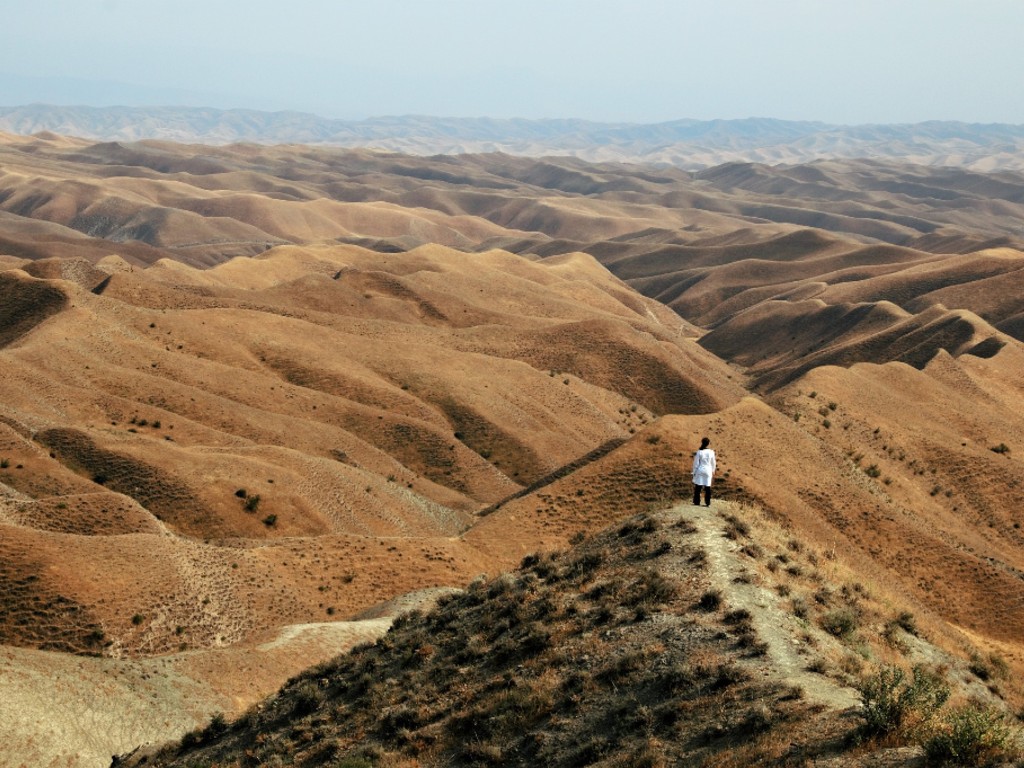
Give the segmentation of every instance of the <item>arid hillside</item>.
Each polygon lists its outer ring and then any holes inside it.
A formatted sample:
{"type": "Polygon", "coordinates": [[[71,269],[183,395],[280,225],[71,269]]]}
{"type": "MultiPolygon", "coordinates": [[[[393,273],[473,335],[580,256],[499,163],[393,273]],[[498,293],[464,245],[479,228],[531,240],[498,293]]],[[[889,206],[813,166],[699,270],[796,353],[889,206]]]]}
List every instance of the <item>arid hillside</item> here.
{"type": "Polygon", "coordinates": [[[244,641],[270,627],[343,616],[431,581],[458,583],[483,567],[451,547],[478,512],[596,449],[616,444],[662,413],[710,413],[736,402],[744,393],[730,369],[697,344],[686,324],[672,312],[631,292],[586,255],[535,263],[498,251],[468,257],[436,245],[386,257],[352,246],[280,249],[203,271],[164,260],[141,271],[114,257],[97,263],[38,261],[0,272],[0,288],[9,319],[4,349],[3,460],[4,567],[8,583],[22,584],[2,623],[7,643],[74,652],[150,653],[244,641]],[[367,543],[388,540],[392,556],[417,559],[410,571],[392,569],[367,543]],[[103,583],[114,561],[132,590],[103,583]],[[195,572],[184,585],[177,568],[195,572]]]}
{"type": "MultiPolygon", "coordinates": [[[[671,551],[720,563],[714,579],[676,558],[666,577],[679,581],[653,621],[691,623],[692,604],[713,588],[748,613],[766,649],[745,630],[726,643],[725,613],[699,617],[701,654],[740,654],[754,680],[771,668],[771,686],[736,688],[756,698],[785,696],[796,685],[813,701],[821,676],[845,689],[829,699],[821,725],[839,739],[857,699],[848,687],[890,662],[941,666],[957,696],[1020,712],[1024,669],[1024,300],[1020,291],[1024,176],[862,161],[830,161],[801,166],[727,165],[696,173],[653,167],[488,155],[420,158],[381,152],[288,146],[186,146],[169,143],[100,144],[46,135],[3,138],[0,147],[0,682],[12,695],[0,706],[9,764],[103,766],[112,754],[181,737],[218,714],[238,716],[303,668],[384,633],[394,616],[469,585],[598,532],[622,584],[637,582],[640,565],[671,551]],[[704,434],[719,453],[715,508],[693,521],[701,546],[685,540],[690,456],[704,434]],[[671,549],[645,555],[615,544],[622,521],[655,512],[671,549]],[[770,604],[790,616],[792,636],[772,636],[770,604]],[[840,615],[857,627],[833,632],[840,615]]],[[[712,759],[719,747],[623,741],[615,761],[648,751],[670,759],[712,759]]],[[[571,763],[570,734],[544,720],[551,751],[519,742],[514,754],[571,763]]],[[[528,663],[551,690],[569,671],[540,649],[528,663]]],[[[633,634],[629,654],[658,654],[655,634],[633,634]]],[[[413,760],[419,752],[383,737],[374,748],[413,760]]],[[[441,598],[447,622],[462,623],[462,598],[441,598]]],[[[570,616],[548,634],[600,631],[570,616]]],[[[458,718],[444,734],[419,734],[429,744],[455,744],[458,718]]],[[[807,702],[793,697],[778,705],[797,724],[807,702]]],[[[718,690],[685,689],[715,707],[728,706],[718,690]]],[[[813,747],[820,759],[846,759],[832,742],[813,747]]],[[[614,612],[636,610],[635,595],[624,587],[614,612]]],[[[755,714],[745,705],[735,710],[736,729],[755,714]]],[[[763,755],[788,760],[765,738],[763,755]]],[[[570,586],[580,594],[600,586],[583,580],[570,586]]],[[[554,702],[537,717],[564,717],[554,702]]],[[[739,729],[717,746],[739,747],[739,729]]],[[[781,738],[810,739],[796,725],[781,738]]]]}
{"type": "Polygon", "coordinates": [[[868,588],[835,560],[834,552],[816,550],[753,507],[721,501],[717,510],[682,505],[629,517],[564,551],[527,554],[515,570],[442,598],[432,610],[409,612],[395,621],[387,635],[293,678],[276,694],[233,721],[217,716],[168,746],[143,746],[114,760],[113,767],[279,764],[303,766],[559,766],[748,765],[921,766],[922,751],[934,765],[951,753],[942,735],[967,714],[988,718],[976,738],[956,739],[958,764],[1020,759],[1000,698],[1013,687],[1001,656],[977,657],[968,663],[934,645],[914,614],[868,588]],[[870,713],[892,704],[877,692],[907,691],[902,724],[870,713]],[[892,673],[914,663],[912,688],[892,673]]]}

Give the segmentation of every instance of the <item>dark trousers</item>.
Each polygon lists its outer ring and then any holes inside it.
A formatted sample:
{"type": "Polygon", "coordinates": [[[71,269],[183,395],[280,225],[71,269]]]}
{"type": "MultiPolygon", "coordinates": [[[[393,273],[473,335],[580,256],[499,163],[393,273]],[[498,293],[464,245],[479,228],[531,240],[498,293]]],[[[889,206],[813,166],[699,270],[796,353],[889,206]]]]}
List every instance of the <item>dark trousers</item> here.
{"type": "Polygon", "coordinates": [[[703,489],[705,505],[710,506],[711,500],[711,486],[706,486],[694,485],[693,504],[698,505],[700,504],[700,500],[701,490],[703,489]]]}

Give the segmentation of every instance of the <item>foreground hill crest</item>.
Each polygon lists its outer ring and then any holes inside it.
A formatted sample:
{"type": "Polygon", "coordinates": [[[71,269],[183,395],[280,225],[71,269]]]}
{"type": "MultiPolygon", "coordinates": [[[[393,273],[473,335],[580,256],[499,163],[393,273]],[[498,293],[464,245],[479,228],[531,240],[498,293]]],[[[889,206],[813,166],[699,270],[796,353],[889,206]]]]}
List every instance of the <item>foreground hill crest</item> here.
{"type": "MultiPolygon", "coordinates": [[[[837,766],[918,764],[918,753],[880,742],[857,746],[863,727],[859,675],[886,657],[939,669],[951,678],[961,676],[965,665],[923,640],[910,612],[894,613],[860,584],[840,582],[847,573],[790,539],[757,508],[718,502],[715,511],[684,505],[627,519],[564,552],[528,554],[517,570],[441,598],[432,610],[401,615],[386,636],[293,678],[279,693],[232,723],[218,716],[174,745],[141,748],[112,762],[116,767],[274,764],[319,765],[680,765],[712,762],[721,765],[788,765],[797,760],[837,766]],[[797,568],[814,568],[818,576],[806,581],[797,568]]],[[[993,698],[977,681],[961,684],[960,693],[993,698]]]]}

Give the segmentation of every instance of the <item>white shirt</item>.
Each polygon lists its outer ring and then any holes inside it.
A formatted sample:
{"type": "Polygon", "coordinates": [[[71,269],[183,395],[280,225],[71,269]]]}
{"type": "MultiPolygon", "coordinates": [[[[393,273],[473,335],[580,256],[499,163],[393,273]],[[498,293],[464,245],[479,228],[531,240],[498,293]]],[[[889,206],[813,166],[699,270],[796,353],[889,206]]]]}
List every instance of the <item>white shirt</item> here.
{"type": "Polygon", "coordinates": [[[716,456],[714,450],[708,448],[697,450],[694,457],[692,473],[693,477],[693,484],[701,486],[711,486],[713,475],[716,469],[716,456]]]}

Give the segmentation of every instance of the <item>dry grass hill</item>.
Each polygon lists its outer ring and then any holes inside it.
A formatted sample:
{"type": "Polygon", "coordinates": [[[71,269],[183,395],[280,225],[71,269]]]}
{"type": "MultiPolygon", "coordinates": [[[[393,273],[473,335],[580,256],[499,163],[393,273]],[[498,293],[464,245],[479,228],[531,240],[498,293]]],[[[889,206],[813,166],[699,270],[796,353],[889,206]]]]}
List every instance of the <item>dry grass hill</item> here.
{"type": "MultiPolygon", "coordinates": [[[[384,637],[295,677],[277,694],[231,723],[219,716],[163,748],[140,748],[114,761],[114,766],[284,765],[311,766],[487,765],[722,766],[814,764],[827,766],[920,764],[906,743],[912,719],[933,735],[965,713],[996,712],[1007,670],[984,658],[966,664],[931,642],[911,612],[899,610],[837,563],[834,555],[811,548],[752,507],[722,501],[716,512],[686,505],[630,517],[564,552],[527,554],[518,569],[441,599],[432,611],[403,614],[384,637]],[[870,684],[885,690],[915,691],[904,712],[907,728],[886,732],[857,705],[882,703],[870,684]],[[916,664],[913,687],[887,684],[899,663],[916,664]],[[881,673],[871,673],[864,659],[886,659],[881,673]]],[[[970,756],[981,760],[1013,759],[1016,751],[995,719],[988,732],[998,735],[970,756]]],[[[939,735],[922,736],[925,751],[934,761],[949,751],[939,735]]]]}
{"type": "Polygon", "coordinates": [[[1024,470],[1024,354],[1019,293],[1024,177],[855,160],[788,166],[728,165],[697,174],[661,168],[489,155],[429,158],[298,146],[101,144],[47,135],[0,141],[0,611],[0,728],[7,765],[107,765],[111,755],[193,734],[172,750],[186,765],[259,764],[243,754],[260,735],[264,764],[352,765],[529,764],[751,764],[751,760],[912,765],[922,754],[910,734],[862,737],[855,687],[890,664],[924,664],[951,687],[950,712],[972,697],[997,711],[1024,712],[1024,470]],[[688,457],[705,433],[719,452],[716,507],[689,509],[688,457]],[[640,661],[665,652],[665,667],[692,670],[669,692],[640,661]],[[416,609],[393,633],[347,660],[328,661],[341,651],[380,638],[396,615],[416,609]],[[505,654],[523,621],[548,639],[505,654]],[[323,664],[268,704],[257,703],[310,664],[323,664]],[[606,724],[626,707],[637,720],[620,734],[606,724]],[[530,687],[529,701],[511,702],[501,686],[530,687]],[[459,661],[451,648],[477,643],[480,652],[459,661]],[[496,600],[521,604],[506,624],[496,600]],[[724,606],[694,608],[715,592],[724,606]]]}

